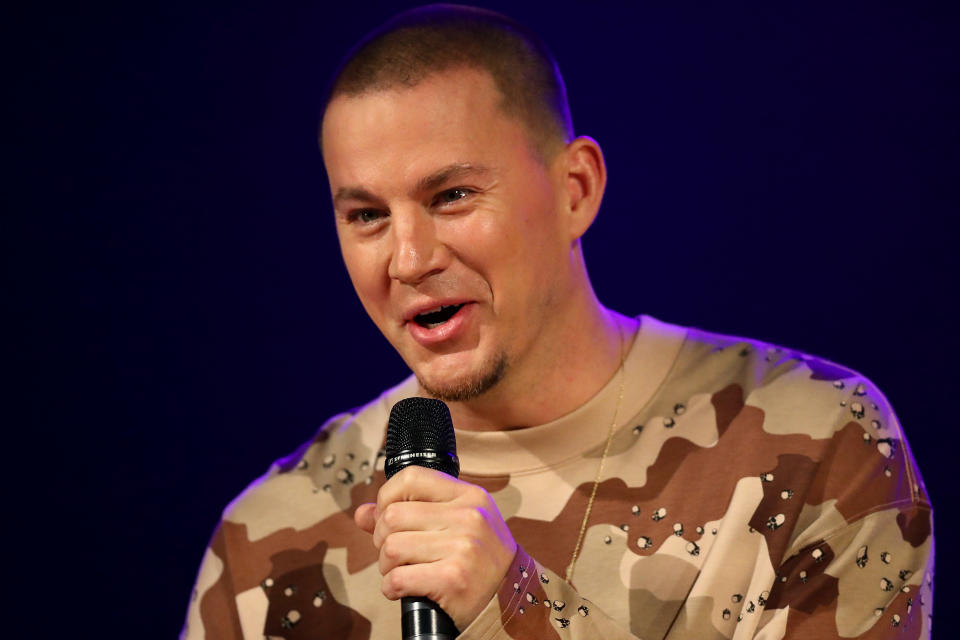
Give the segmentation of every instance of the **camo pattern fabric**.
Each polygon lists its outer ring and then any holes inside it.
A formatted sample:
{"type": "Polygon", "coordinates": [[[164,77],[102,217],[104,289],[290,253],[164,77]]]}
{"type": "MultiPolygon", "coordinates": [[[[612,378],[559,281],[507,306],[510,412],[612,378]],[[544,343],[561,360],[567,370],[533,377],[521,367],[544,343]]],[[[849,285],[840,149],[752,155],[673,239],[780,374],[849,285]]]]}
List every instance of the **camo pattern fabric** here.
{"type": "MultiPolygon", "coordinates": [[[[547,425],[496,433],[457,432],[463,479],[483,487],[492,495],[520,548],[496,596],[460,637],[466,640],[628,638],[652,639],[789,638],[929,638],[932,612],[933,535],[931,505],[895,415],[881,392],[861,375],[828,362],[776,346],[674,326],[641,315],[640,328],[621,370],[625,392],[574,573],[565,579],[617,402],[621,381],[616,376],[585,406],[547,425]]],[[[376,551],[369,536],[357,529],[351,517],[358,504],[373,502],[384,479],[382,443],[391,404],[417,391],[411,378],[360,410],[334,417],[302,449],[277,462],[226,509],[202,561],[182,638],[281,638],[394,639],[399,633],[399,604],[382,597],[376,551]]]]}

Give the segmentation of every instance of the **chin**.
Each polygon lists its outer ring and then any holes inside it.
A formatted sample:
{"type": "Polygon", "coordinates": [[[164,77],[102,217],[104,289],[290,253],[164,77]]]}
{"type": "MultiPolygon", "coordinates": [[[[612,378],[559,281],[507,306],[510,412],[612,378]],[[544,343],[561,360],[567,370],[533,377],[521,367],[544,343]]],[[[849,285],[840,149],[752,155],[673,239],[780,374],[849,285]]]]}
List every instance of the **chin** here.
{"type": "Polygon", "coordinates": [[[417,372],[417,380],[426,393],[433,397],[446,402],[461,402],[473,399],[483,395],[498,384],[509,370],[506,354],[500,353],[487,360],[480,369],[460,377],[439,375],[428,377],[417,372]]]}

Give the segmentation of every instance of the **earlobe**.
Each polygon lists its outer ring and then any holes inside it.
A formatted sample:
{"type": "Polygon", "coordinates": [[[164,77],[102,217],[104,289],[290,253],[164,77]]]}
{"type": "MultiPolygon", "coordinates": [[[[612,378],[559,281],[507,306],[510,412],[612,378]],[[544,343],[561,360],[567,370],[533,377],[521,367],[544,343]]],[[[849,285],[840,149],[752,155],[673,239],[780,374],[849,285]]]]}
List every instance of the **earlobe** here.
{"type": "Polygon", "coordinates": [[[590,137],[582,136],[571,141],[565,150],[567,194],[570,218],[569,228],[571,241],[580,238],[593,222],[599,210],[606,184],[606,169],[602,151],[598,143],[590,137]]]}

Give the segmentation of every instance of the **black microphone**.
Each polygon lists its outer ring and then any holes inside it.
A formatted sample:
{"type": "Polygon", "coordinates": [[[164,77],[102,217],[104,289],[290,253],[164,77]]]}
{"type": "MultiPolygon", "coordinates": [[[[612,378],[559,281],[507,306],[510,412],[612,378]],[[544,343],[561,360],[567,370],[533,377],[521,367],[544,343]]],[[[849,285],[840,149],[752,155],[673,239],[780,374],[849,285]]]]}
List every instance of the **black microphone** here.
{"type": "MultiPolygon", "coordinates": [[[[449,409],[442,401],[418,397],[398,401],[391,410],[386,437],[385,456],[385,473],[387,480],[406,466],[415,465],[439,470],[455,478],[459,476],[459,463],[456,453],[456,441],[449,409]]],[[[401,602],[401,624],[403,640],[452,640],[460,634],[453,621],[439,605],[426,597],[402,597],[401,602]]]]}

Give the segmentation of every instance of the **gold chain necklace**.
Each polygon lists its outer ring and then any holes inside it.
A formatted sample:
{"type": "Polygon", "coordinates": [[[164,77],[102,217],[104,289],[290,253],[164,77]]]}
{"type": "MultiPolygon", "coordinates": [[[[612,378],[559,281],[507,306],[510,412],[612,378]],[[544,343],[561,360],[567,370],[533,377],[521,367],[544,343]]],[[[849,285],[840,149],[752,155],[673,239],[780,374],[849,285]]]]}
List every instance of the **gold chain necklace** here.
{"type": "Polygon", "coordinates": [[[619,367],[620,381],[618,397],[613,418],[609,426],[606,441],[588,502],[582,522],[576,544],[569,564],[566,570],[565,580],[570,583],[573,576],[575,564],[577,560],[585,534],[592,508],[601,478],[606,458],[607,458],[615,429],[623,396],[625,377],[624,356],[624,341],[623,330],[618,322],[618,329],[620,341],[620,363],[619,367]]]}

